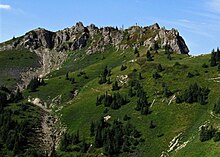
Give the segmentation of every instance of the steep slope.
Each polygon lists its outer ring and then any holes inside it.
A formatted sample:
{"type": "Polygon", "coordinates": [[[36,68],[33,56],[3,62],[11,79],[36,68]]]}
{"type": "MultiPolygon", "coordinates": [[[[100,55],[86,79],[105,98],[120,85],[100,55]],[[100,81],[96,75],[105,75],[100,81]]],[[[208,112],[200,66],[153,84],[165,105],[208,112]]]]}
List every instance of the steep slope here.
{"type": "MultiPolygon", "coordinates": [[[[61,156],[87,155],[96,156],[103,154],[108,156],[105,145],[100,148],[95,145],[96,136],[90,136],[91,122],[95,123],[99,121],[100,117],[110,117],[107,123],[114,127],[115,120],[119,120],[124,124],[131,123],[137,130],[141,132],[141,137],[133,140],[129,139],[131,145],[129,151],[120,151],[119,156],[215,156],[219,153],[218,148],[220,143],[211,141],[201,142],[199,128],[207,123],[217,129],[219,121],[218,116],[210,114],[219,95],[218,84],[219,73],[216,66],[209,66],[210,55],[203,55],[195,57],[191,57],[186,55],[171,53],[171,59],[165,53],[165,49],[159,49],[157,54],[154,50],[150,50],[153,60],[149,60],[146,56],[147,48],[143,46],[138,49],[139,55],[135,54],[132,48],[125,50],[117,50],[113,48],[109,48],[103,53],[99,53],[90,55],[86,55],[88,49],[84,48],[69,55],[73,58],[69,58],[60,69],[51,73],[46,78],[47,85],[39,87],[37,92],[31,93],[26,93],[27,96],[38,97],[47,102],[49,97],[53,98],[60,97],[60,101],[57,112],[62,115],[62,120],[68,129],[66,139],[73,139],[79,130],[79,143],[66,144],[61,141],[61,146],[57,153],[61,156]],[[204,105],[198,103],[176,103],[176,97],[182,94],[190,85],[195,83],[202,87],[208,87],[210,90],[207,101],[208,103],[204,105]],[[138,100],[138,96],[129,96],[129,92],[132,80],[139,82],[143,87],[150,106],[149,108],[150,112],[146,115],[136,110],[138,100]],[[97,98],[107,92],[109,96],[119,93],[127,98],[129,102],[116,109],[102,104],[97,106],[97,98]],[[110,82],[101,84],[99,82],[105,66],[111,69],[110,82]],[[120,88],[114,92],[112,89],[116,80],[119,84],[120,88]],[[82,146],[85,141],[90,147],[81,152],[82,146]],[[81,53],[77,60],[73,59],[77,53],[81,53]],[[125,115],[130,117],[128,121],[124,119],[125,115]],[[157,67],[161,63],[162,69],[157,67]],[[159,73],[156,78],[155,72],[159,73]]],[[[137,92],[134,85],[133,92],[137,92]]]]}
{"type": "MultiPolygon", "coordinates": [[[[23,48],[28,49],[28,53],[38,54],[41,67],[21,75],[28,79],[34,76],[44,75],[45,84],[32,91],[26,88],[23,93],[24,101],[30,98],[37,98],[45,108],[60,117],[67,129],[65,133],[55,132],[63,137],[54,143],[56,150],[46,144],[52,142],[53,136],[48,137],[46,131],[43,136],[49,139],[41,144],[44,149],[57,156],[144,156],[161,157],[172,156],[176,157],[193,156],[215,157],[219,155],[220,139],[219,127],[220,117],[218,113],[212,112],[220,94],[219,89],[220,51],[214,52],[210,55],[189,56],[187,46],[182,38],[176,30],[167,30],[160,28],[157,24],[147,27],[134,26],[124,30],[112,27],[98,28],[93,25],[86,27],[77,22],[76,26],[56,32],[52,32],[42,29],[36,29],[19,38],[1,45],[2,53],[9,51],[17,51],[23,48]],[[17,46],[11,47],[17,40],[17,46]],[[203,128],[209,128],[209,132],[203,128]]],[[[54,117],[47,116],[44,120],[46,130],[51,123],[46,122],[50,119],[54,121],[54,117]]],[[[56,127],[55,122],[48,134],[51,135],[56,127]]]]}

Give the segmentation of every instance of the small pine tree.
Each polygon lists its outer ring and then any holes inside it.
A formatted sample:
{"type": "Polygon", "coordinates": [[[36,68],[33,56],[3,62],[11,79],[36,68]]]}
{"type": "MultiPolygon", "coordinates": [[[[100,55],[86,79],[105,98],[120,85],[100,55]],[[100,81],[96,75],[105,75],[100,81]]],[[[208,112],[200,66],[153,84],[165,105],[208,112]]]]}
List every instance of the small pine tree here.
{"type": "Polygon", "coordinates": [[[135,92],[134,94],[132,87],[130,87],[128,92],[128,96],[131,97],[135,96],[135,92]]]}
{"type": "Polygon", "coordinates": [[[121,69],[119,70],[123,71],[128,68],[126,67],[128,66],[121,65],[121,69]]]}
{"type": "Polygon", "coordinates": [[[172,57],[170,52],[168,52],[167,57],[168,60],[172,60],[172,57]]]}
{"type": "Polygon", "coordinates": [[[115,91],[120,89],[120,88],[117,81],[115,81],[112,85],[112,91],[115,91]]]}
{"type": "Polygon", "coordinates": [[[111,84],[112,82],[111,83],[110,76],[107,80],[107,84],[111,84]]]}
{"type": "Polygon", "coordinates": [[[211,55],[210,63],[210,67],[211,65],[212,67],[217,65],[216,56],[216,54],[213,48],[211,55]]]}
{"type": "Polygon", "coordinates": [[[141,73],[140,71],[138,76],[139,80],[142,80],[143,78],[141,73]]]}
{"type": "Polygon", "coordinates": [[[134,54],[138,54],[139,52],[136,46],[134,49],[134,54]]]}
{"type": "Polygon", "coordinates": [[[158,78],[161,78],[161,75],[157,72],[156,71],[153,75],[153,77],[156,81],[158,78]]]}
{"type": "Polygon", "coordinates": [[[98,82],[99,84],[103,84],[107,82],[106,76],[104,75],[100,75],[100,78],[98,82]]]}
{"type": "Polygon", "coordinates": [[[157,126],[153,123],[152,119],[150,122],[150,124],[149,128],[153,129],[154,128],[157,126]]]}
{"type": "Polygon", "coordinates": [[[123,118],[124,121],[126,121],[130,120],[130,118],[126,113],[123,118]]]}
{"type": "Polygon", "coordinates": [[[65,79],[68,80],[69,80],[69,73],[67,71],[65,79]]]}
{"type": "Polygon", "coordinates": [[[158,64],[157,69],[158,72],[162,72],[164,70],[161,64],[158,64]]]}
{"type": "Polygon", "coordinates": [[[153,58],[150,52],[151,51],[147,51],[146,58],[147,56],[147,61],[153,61],[153,58]]]}
{"type": "Polygon", "coordinates": [[[208,68],[208,65],[205,63],[203,63],[202,66],[204,68],[208,68]]]}
{"type": "Polygon", "coordinates": [[[93,121],[92,120],[90,127],[90,135],[91,137],[95,135],[95,125],[93,121]]]}

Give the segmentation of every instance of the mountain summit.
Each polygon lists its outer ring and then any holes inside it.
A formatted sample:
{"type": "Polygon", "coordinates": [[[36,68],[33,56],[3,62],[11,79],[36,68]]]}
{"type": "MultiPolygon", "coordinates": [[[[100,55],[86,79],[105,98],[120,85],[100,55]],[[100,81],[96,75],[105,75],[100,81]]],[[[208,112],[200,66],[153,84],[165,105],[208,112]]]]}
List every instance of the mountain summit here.
{"type": "Polygon", "coordinates": [[[99,28],[92,24],[86,27],[84,26],[82,22],[78,22],[75,26],[54,32],[41,28],[35,29],[18,38],[14,38],[7,42],[0,44],[0,50],[3,50],[25,48],[30,50],[43,49],[49,49],[57,51],[72,51],[83,48],[83,47],[87,47],[87,54],[90,54],[98,52],[104,52],[107,46],[111,45],[117,49],[124,49],[137,47],[144,46],[151,49],[156,45],[160,48],[168,47],[174,52],[182,54],[188,54],[189,50],[184,40],[176,29],[166,30],[165,28],[161,28],[157,23],[150,26],[143,27],[137,26],[133,26],[126,29],[121,28],[107,27],[99,28]]]}

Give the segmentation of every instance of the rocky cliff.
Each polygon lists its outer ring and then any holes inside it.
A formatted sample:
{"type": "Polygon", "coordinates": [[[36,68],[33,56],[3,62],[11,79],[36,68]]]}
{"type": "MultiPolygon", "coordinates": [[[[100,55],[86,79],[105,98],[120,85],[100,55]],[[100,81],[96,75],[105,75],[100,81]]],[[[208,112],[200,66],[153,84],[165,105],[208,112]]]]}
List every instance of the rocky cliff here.
{"type": "Polygon", "coordinates": [[[23,83],[18,85],[22,88],[26,86],[32,77],[37,76],[43,76],[56,69],[60,67],[67,57],[66,51],[72,51],[80,49],[84,47],[88,55],[99,52],[104,52],[107,47],[112,46],[116,49],[125,49],[137,47],[144,46],[150,49],[154,47],[156,43],[159,48],[163,48],[168,46],[170,50],[176,53],[184,54],[188,54],[189,52],[188,48],[185,42],[176,29],[167,30],[160,27],[157,23],[153,25],[144,27],[137,26],[133,26],[127,29],[120,29],[112,27],[107,27],[99,28],[92,24],[86,27],[79,21],[75,26],[54,32],[42,28],[38,28],[29,32],[22,36],[2,43],[0,43],[0,51],[6,50],[27,49],[35,53],[40,57],[40,61],[41,67],[39,68],[30,70],[21,74],[21,79],[23,83]]]}
{"type": "Polygon", "coordinates": [[[98,52],[105,50],[106,46],[111,45],[118,49],[125,49],[131,47],[135,47],[144,46],[149,48],[156,43],[162,48],[166,46],[170,47],[173,52],[184,54],[188,54],[189,50],[185,43],[185,42],[176,29],[167,30],[161,27],[157,24],[151,26],[143,27],[137,26],[133,26],[127,29],[121,29],[110,27],[99,28],[92,24],[86,27],[79,21],[75,26],[62,30],[55,32],[53,32],[40,28],[33,30],[25,34],[24,36],[14,39],[8,44],[10,42],[7,42],[0,44],[0,50],[22,48],[26,48],[31,50],[48,49],[53,50],[58,52],[62,52],[70,50],[73,51],[87,46],[87,53],[90,54],[98,52]]]}

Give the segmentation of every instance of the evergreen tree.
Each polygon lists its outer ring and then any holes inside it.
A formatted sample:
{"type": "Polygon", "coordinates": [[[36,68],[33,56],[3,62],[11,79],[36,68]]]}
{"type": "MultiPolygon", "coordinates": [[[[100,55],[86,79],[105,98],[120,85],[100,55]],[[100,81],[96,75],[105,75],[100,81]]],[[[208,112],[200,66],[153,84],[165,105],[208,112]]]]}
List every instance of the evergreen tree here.
{"type": "Polygon", "coordinates": [[[154,128],[157,126],[153,123],[152,119],[150,122],[150,124],[149,128],[153,129],[154,128]]]}
{"type": "Polygon", "coordinates": [[[157,69],[158,72],[162,72],[164,70],[161,64],[158,64],[157,69]]]}
{"type": "Polygon", "coordinates": [[[2,109],[6,106],[7,102],[7,95],[5,93],[1,92],[0,93],[0,112],[4,110],[2,109]]]}
{"type": "Polygon", "coordinates": [[[136,46],[134,49],[134,54],[138,54],[139,52],[136,46]]]}
{"type": "Polygon", "coordinates": [[[121,69],[119,70],[123,71],[128,68],[126,67],[128,66],[121,65],[121,69]]]}
{"type": "Polygon", "coordinates": [[[107,82],[106,77],[105,75],[100,75],[100,78],[98,83],[101,84],[103,84],[107,82]]]}
{"type": "Polygon", "coordinates": [[[172,60],[172,57],[170,52],[167,53],[167,58],[168,60],[172,60]]]}
{"type": "Polygon", "coordinates": [[[146,58],[147,56],[147,61],[153,61],[153,58],[150,52],[151,51],[147,51],[146,58]]]}
{"type": "Polygon", "coordinates": [[[83,137],[82,146],[81,151],[82,153],[86,153],[88,149],[88,144],[86,142],[85,137],[83,137]]]}
{"type": "Polygon", "coordinates": [[[69,73],[67,72],[66,74],[66,78],[64,79],[69,80],[69,73]]]}
{"type": "Polygon", "coordinates": [[[128,96],[131,97],[135,96],[135,92],[134,94],[132,87],[130,87],[128,92],[128,96]]]}
{"type": "Polygon", "coordinates": [[[111,83],[110,76],[107,80],[107,84],[111,84],[112,82],[111,83]]]}
{"type": "Polygon", "coordinates": [[[216,52],[215,54],[214,48],[211,54],[210,65],[211,67],[212,65],[212,67],[217,65],[216,56],[216,52]]]}
{"type": "Polygon", "coordinates": [[[140,71],[138,76],[139,80],[142,80],[143,78],[141,73],[140,71]]]}
{"type": "Polygon", "coordinates": [[[216,142],[220,141],[220,132],[218,131],[216,132],[215,133],[213,139],[214,142],[216,142]]]}
{"type": "Polygon", "coordinates": [[[153,77],[156,81],[158,78],[161,78],[161,76],[158,72],[154,72],[153,77]]]}
{"type": "Polygon", "coordinates": [[[115,81],[112,85],[112,91],[115,91],[120,89],[120,88],[117,81],[115,81]]]}
{"type": "Polygon", "coordinates": [[[124,121],[130,120],[130,118],[126,113],[123,118],[124,121]]]}
{"type": "Polygon", "coordinates": [[[218,99],[214,105],[213,111],[215,114],[219,114],[220,112],[220,98],[218,98],[218,99]]]}
{"type": "Polygon", "coordinates": [[[95,125],[93,121],[92,120],[90,127],[90,135],[91,137],[95,135],[95,125]]]}
{"type": "Polygon", "coordinates": [[[170,97],[173,93],[169,90],[167,86],[165,85],[163,89],[163,95],[166,97],[170,97]]]}
{"type": "Polygon", "coordinates": [[[209,66],[205,63],[203,63],[202,66],[204,68],[208,68],[209,66]]]}

